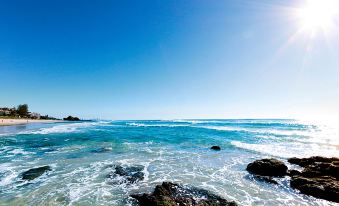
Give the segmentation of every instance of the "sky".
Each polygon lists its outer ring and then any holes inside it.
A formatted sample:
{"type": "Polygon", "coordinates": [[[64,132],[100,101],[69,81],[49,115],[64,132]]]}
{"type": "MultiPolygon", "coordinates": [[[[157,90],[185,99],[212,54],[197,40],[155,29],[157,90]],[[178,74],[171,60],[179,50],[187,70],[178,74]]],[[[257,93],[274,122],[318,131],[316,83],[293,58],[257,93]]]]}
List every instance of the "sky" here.
{"type": "MultiPolygon", "coordinates": [[[[1,85],[0,106],[14,106],[27,102],[31,111],[58,117],[73,115],[83,118],[116,119],[167,119],[202,118],[304,118],[339,117],[339,31],[333,28],[305,30],[295,10],[306,6],[306,0],[145,0],[141,1],[121,0],[82,1],[68,0],[49,1],[37,0],[28,1],[4,0],[0,2],[0,69],[1,85]]],[[[334,23],[339,23],[334,17],[334,23]]]]}

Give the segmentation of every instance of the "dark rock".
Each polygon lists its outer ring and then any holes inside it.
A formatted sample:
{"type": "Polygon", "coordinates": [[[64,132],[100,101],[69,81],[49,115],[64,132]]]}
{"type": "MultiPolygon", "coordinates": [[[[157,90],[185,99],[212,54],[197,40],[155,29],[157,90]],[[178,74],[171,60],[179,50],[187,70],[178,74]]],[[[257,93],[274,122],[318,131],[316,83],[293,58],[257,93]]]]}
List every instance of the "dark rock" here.
{"type": "Polygon", "coordinates": [[[110,148],[104,147],[100,147],[102,148],[99,148],[91,150],[92,153],[103,153],[112,151],[112,149],[110,148]]]}
{"type": "Polygon", "coordinates": [[[30,169],[22,173],[21,176],[23,180],[32,180],[42,175],[46,172],[51,170],[51,167],[49,166],[41,166],[43,167],[39,167],[31,169],[30,169]]]}
{"type": "Polygon", "coordinates": [[[295,158],[297,157],[289,158],[288,161],[289,163],[298,165],[302,167],[316,163],[316,162],[325,163],[339,162],[339,158],[334,158],[336,157],[330,158],[318,156],[312,156],[314,157],[306,158],[295,158]]]}
{"type": "Polygon", "coordinates": [[[81,120],[77,117],[69,116],[65,118],[63,118],[63,120],[68,121],[79,121],[81,120]]]}
{"type": "Polygon", "coordinates": [[[254,178],[260,181],[261,181],[274,184],[278,184],[278,182],[271,177],[267,176],[254,175],[254,178]]]}
{"type": "Polygon", "coordinates": [[[212,146],[210,149],[218,151],[222,149],[218,146],[212,146]]]}
{"type": "Polygon", "coordinates": [[[230,202],[223,198],[219,196],[213,194],[206,190],[201,189],[193,187],[186,187],[176,184],[168,182],[163,182],[162,185],[157,185],[153,193],[152,194],[130,195],[138,201],[140,206],[200,206],[235,206],[238,205],[234,202],[230,202]]]}
{"type": "Polygon", "coordinates": [[[288,170],[287,175],[290,176],[294,176],[299,175],[302,173],[300,171],[296,170],[288,170]]]}
{"type": "Polygon", "coordinates": [[[322,176],[311,178],[304,177],[300,176],[293,176],[291,180],[290,184],[292,188],[297,189],[302,193],[308,195],[310,195],[314,197],[323,199],[335,202],[339,202],[339,183],[335,178],[328,176],[322,176]]]}
{"type": "Polygon", "coordinates": [[[252,163],[248,164],[246,170],[251,173],[254,174],[262,176],[266,176],[281,177],[286,175],[287,173],[287,167],[283,162],[276,159],[260,159],[262,160],[257,160],[252,163]]]}
{"type": "Polygon", "coordinates": [[[307,158],[290,158],[288,161],[292,164],[296,164],[303,167],[302,171],[291,176],[291,180],[290,184],[292,188],[297,189],[302,193],[330,201],[339,202],[339,169],[338,158],[329,158],[317,156],[307,158]]]}
{"type": "Polygon", "coordinates": [[[296,164],[300,166],[304,167],[301,176],[306,177],[330,176],[335,177],[338,181],[339,177],[339,158],[329,158],[317,156],[313,156],[315,157],[305,158],[300,158],[302,159],[296,158],[290,158],[288,161],[293,164],[296,164]]]}
{"type": "Polygon", "coordinates": [[[119,165],[118,165],[116,166],[115,167],[115,171],[112,172],[107,175],[107,178],[109,178],[113,180],[118,180],[114,183],[120,183],[118,184],[125,183],[134,183],[140,181],[144,179],[144,174],[142,171],[144,168],[145,167],[140,165],[128,167],[123,167],[119,165]],[[121,178],[117,179],[117,177],[122,177],[122,180],[121,178]]]}

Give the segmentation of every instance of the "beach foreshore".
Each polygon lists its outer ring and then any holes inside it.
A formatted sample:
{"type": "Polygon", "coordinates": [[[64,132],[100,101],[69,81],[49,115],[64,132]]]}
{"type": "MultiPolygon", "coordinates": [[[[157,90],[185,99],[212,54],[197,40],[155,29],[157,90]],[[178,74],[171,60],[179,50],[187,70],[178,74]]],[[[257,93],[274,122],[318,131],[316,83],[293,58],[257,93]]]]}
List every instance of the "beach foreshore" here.
{"type": "Polygon", "coordinates": [[[18,125],[32,123],[48,123],[63,122],[63,120],[41,120],[25,119],[4,119],[0,118],[0,126],[5,126],[18,125]]]}

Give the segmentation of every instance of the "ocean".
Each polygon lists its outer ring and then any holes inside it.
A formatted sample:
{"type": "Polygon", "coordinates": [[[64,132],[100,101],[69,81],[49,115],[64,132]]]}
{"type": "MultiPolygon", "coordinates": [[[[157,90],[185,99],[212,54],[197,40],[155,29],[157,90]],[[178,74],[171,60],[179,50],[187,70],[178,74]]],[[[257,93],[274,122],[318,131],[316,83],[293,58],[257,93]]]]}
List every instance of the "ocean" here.
{"type": "Polygon", "coordinates": [[[159,120],[137,121],[99,121],[68,123],[32,124],[0,127],[0,205],[102,205],[135,205],[135,201],[129,195],[134,194],[151,192],[157,184],[167,181],[203,188],[241,205],[336,205],[330,202],[303,195],[290,188],[288,177],[278,179],[279,185],[274,185],[256,180],[245,170],[248,163],[261,158],[272,157],[282,160],[290,167],[295,167],[287,163],[288,157],[307,157],[317,155],[339,157],[339,139],[338,130],[329,126],[293,120],[261,119],[243,119],[239,120],[159,120]],[[142,166],[143,180],[131,183],[120,181],[118,177],[110,178],[106,176],[112,172],[112,165],[131,166],[142,166]],[[22,181],[21,174],[29,169],[49,165],[52,170],[31,181],[22,181]],[[221,151],[214,151],[209,148],[215,144],[221,147],[221,151]]]}

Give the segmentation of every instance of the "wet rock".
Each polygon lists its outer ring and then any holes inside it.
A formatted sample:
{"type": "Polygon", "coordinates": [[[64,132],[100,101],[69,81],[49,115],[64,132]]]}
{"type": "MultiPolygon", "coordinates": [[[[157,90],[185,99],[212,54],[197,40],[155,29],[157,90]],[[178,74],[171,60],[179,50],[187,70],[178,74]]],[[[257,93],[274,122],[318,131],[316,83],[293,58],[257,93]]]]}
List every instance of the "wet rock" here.
{"type": "Polygon", "coordinates": [[[113,150],[110,148],[106,147],[102,147],[100,148],[99,148],[91,150],[92,153],[101,153],[110,152],[113,150]]]}
{"type": "Polygon", "coordinates": [[[107,175],[107,178],[109,178],[113,180],[116,180],[116,183],[134,183],[140,181],[144,179],[144,173],[142,172],[144,168],[144,166],[140,165],[128,167],[123,167],[119,165],[117,165],[116,167],[115,165],[115,170],[107,175]]]}
{"type": "Polygon", "coordinates": [[[288,161],[292,164],[296,164],[303,167],[302,171],[291,176],[291,180],[290,184],[292,188],[297,189],[302,193],[330,201],[339,202],[339,169],[338,158],[329,158],[317,156],[307,158],[290,158],[288,161]]]}
{"type": "Polygon", "coordinates": [[[299,176],[293,176],[291,180],[290,184],[292,188],[297,189],[302,193],[308,195],[310,195],[314,197],[323,199],[335,202],[339,202],[339,183],[334,177],[328,176],[322,176],[310,178],[299,176]]]}
{"type": "Polygon", "coordinates": [[[331,176],[337,178],[335,179],[339,179],[339,158],[329,158],[317,156],[313,156],[315,157],[305,158],[300,158],[302,159],[296,158],[290,158],[288,161],[293,164],[296,164],[305,168],[303,170],[302,172],[302,176],[307,177],[327,176],[331,176]]]}
{"type": "Polygon", "coordinates": [[[210,149],[218,151],[221,150],[220,146],[212,146],[210,149]]]}
{"type": "Polygon", "coordinates": [[[302,173],[300,171],[296,170],[288,170],[287,175],[290,176],[294,176],[299,175],[302,173]]]}
{"type": "Polygon", "coordinates": [[[282,161],[275,159],[260,159],[262,160],[257,160],[247,165],[247,166],[246,170],[251,173],[254,174],[262,176],[266,176],[281,177],[286,175],[287,173],[287,167],[282,161]]]}
{"type": "Polygon", "coordinates": [[[311,165],[317,162],[320,163],[339,163],[339,158],[334,158],[336,157],[330,158],[318,156],[312,156],[314,157],[306,158],[295,158],[297,157],[289,158],[288,161],[289,163],[298,165],[302,167],[309,165],[311,165]]]}
{"type": "Polygon", "coordinates": [[[39,167],[31,169],[30,169],[22,173],[21,176],[23,180],[31,180],[35,179],[40,176],[44,174],[46,172],[51,170],[51,167],[49,166],[41,166],[43,167],[39,167]]]}
{"type": "Polygon", "coordinates": [[[271,177],[267,176],[254,175],[254,178],[260,181],[261,181],[273,184],[278,184],[278,182],[271,177]]]}
{"type": "Polygon", "coordinates": [[[137,200],[140,206],[200,206],[235,206],[238,205],[234,202],[230,202],[223,198],[219,196],[213,194],[206,190],[201,189],[193,187],[186,187],[176,184],[168,182],[163,182],[162,185],[157,185],[153,193],[149,194],[134,195],[130,195],[137,200]]]}

